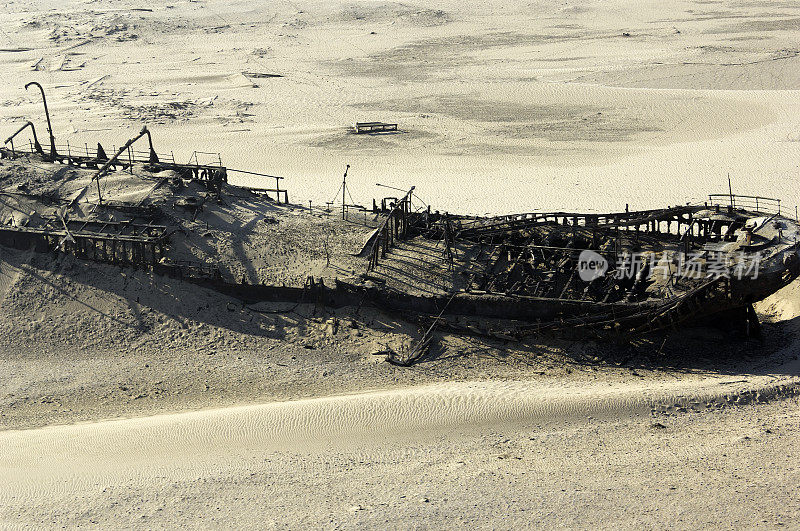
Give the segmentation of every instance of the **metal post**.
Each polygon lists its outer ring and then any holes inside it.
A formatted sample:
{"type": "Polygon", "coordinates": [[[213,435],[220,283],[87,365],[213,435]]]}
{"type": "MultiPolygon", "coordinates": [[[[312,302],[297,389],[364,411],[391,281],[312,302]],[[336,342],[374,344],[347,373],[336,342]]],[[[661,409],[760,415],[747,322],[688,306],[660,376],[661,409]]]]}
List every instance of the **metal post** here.
{"type": "Polygon", "coordinates": [[[346,219],[346,203],[345,199],[346,185],[346,179],[347,175],[350,165],[348,164],[347,163],[343,178],[342,191],[342,197],[343,203],[342,210],[343,220],[346,219]]]}
{"type": "Polygon", "coordinates": [[[729,194],[730,200],[730,204],[731,208],[735,208],[735,204],[732,192],[732,187],[731,183],[730,174],[728,173],[729,194]]]}

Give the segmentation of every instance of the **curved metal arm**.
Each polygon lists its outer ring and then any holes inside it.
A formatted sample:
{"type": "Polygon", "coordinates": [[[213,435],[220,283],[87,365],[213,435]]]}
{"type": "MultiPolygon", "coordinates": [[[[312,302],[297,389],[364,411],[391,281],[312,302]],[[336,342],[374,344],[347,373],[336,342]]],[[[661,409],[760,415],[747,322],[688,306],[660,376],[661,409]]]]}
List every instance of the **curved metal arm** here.
{"type": "Polygon", "coordinates": [[[142,131],[147,135],[149,144],[149,164],[158,164],[159,160],[157,155],[154,149],[153,144],[151,133],[149,131],[146,127],[143,127],[142,131]]]}
{"type": "Polygon", "coordinates": [[[50,141],[50,148],[51,152],[50,154],[52,158],[55,158],[57,155],[54,136],[52,130],[48,107],[46,101],[45,93],[43,87],[39,83],[34,81],[35,82],[30,82],[25,85],[26,90],[32,85],[36,86],[40,89],[42,96],[47,122],[50,141]]]}
{"type": "MultiPolygon", "coordinates": [[[[30,127],[31,129],[34,142],[34,148],[37,153],[43,154],[42,148],[38,141],[34,125],[31,121],[28,121],[23,125],[14,133],[5,140],[4,144],[10,143],[13,139],[15,137],[25,129],[25,128],[30,127]]],[[[13,148],[13,142],[12,145],[13,148]]]]}

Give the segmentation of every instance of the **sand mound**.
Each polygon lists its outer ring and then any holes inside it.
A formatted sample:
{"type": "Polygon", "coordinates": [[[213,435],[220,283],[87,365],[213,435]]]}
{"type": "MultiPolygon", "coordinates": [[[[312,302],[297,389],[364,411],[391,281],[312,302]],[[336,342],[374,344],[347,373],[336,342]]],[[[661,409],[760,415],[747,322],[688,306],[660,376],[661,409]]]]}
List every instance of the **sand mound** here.
{"type": "MultiPolygon", "coordinates": [[[[756,305],[757,311],[766,317],[769,321],[792,321],[800,318],[800,281],[795,281],[756,305]]],[[[800,328],[800,324],[791,323],[792,329],[796,329],[800,328]]]]}

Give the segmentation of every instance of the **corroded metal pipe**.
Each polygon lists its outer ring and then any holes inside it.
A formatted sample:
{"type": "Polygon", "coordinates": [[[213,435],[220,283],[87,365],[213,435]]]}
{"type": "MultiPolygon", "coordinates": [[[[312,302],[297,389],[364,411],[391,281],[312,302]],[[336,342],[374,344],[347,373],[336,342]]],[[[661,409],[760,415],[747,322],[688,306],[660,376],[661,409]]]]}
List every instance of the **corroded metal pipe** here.
{"type": "Polygon", "coordinates": [[[12,142],[13,138],[15,137],[25,129],[29,126],[31,128],[34,144],[34,148],[37,153],[43,154],[43,150],[38,140],[35,129],[34,124],[30,121],[28,121],[23,125],[14,133],[5,140],[3,144],[8,144],[12,142]]]}
{"type": "Polygon", "coordinates": [[[153,144],[151,133],[147,129],[146,127],[143,127],[143,132],[147,135],[149,144],[149,164],[158,164],[159,160],[157,155],[154,149],[153,144]]]}
{"type": "MultiPolygon", "coordinates": [[[[121,147],[118,150],[114,155],[99,168],[93,179],[96,179],[97,183],[98,197],[98,201],[102,203],[102,199],[100,189],[100,178],[106,175],[109,171],[109,169],[122,153],[123,153],[135,142],[143,136],[147,135],[150,139],[150,133],[145,125],[137,135],[129,140],[121,147]]],[[[152,149],[152,142],[151,144],[151,151],[152,149]]]]}
{"type": "Polygon", "coordinates": [[[40,89],[42,96],[47,121],[51,152],[50,154],[51,158],[55,159],[57,155],[54,136],[52,130],[48,107],[46,101],[45,93],[43,87],[39,83],[34,81],[35,82],[30,82],[25,85],[26,90],[32,85],[36,86],[40,89]]]}
{"type": "Polygon", "coordinates": [[[119,156],[123,153],[135,142],[143,136],[148,135],[149,137],[149,130],[144,126],[141,131],[134,137],[127,141],[124,145],[120,147],[114,155],[99,168],[94,178],[97,179],[107,174],[111,165],[117,160],[119,156]]]}

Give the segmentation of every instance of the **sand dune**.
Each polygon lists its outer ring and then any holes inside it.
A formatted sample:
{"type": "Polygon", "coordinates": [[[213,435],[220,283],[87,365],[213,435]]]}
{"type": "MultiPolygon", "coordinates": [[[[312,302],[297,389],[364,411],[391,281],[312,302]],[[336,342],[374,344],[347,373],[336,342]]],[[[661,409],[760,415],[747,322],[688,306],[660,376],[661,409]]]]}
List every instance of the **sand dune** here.
{"type": "MultiPolygon", "coordinates": [[[[124,493],[150,492],[156,486],[168,493],[179,485],[192,484],[192,492],[220,493],[215,484],[223,478],[260,478],[271,459],[282,460],[287,451],[302,463],[356,454],[362,463],[382,461],[381,455],[396,455],[418,460],[407,452],[435,446],[446,437],[447,446],[469,447],[475,439],[497,431],[517,434],[529,430],[545,433],[571,432],[619,424],[648,422],[653,414],[670,424],[669,412],[685,408],[704,411],[730,404],[796,395],[800,388],[798,378],[713,378],[690,385],[680,381],[644,386],[610,386],[602,383],[578,388],[566,386],[551,387],[524,382],[479,382],[442,385],[195,412],[0,433],[1,522],[25,515],[21,521],[40,522],[55,514],[60,522],[113,522],[146,526],[166,518],[180,518],[183,506],[198,518],[210,516],[203,504],[182,497],[161,514],[132,506],[124,493]],[[128,516],[116,512],[114,498],[123,502],[128,516]]],[[[296,470],[293,481],[298,500],[315,496],[307,487],[317,482],[325,470],[312,467],[296,470]]],[[[251,499],[250,505],[226,516],[224,522],[248,522],[262,511],[246,483],[236,500],[251,499]]],[[[307,501],[303,509],[306,518],[314,518],[320,508],[329,505],[331,501],[307,501]]],[[[440,496],[448,484],[428,485],[432,496],[440,496]]],[[[348,505],[349,520],[365,506],[348,505]]],[[[413,490],[414,483],[398,478],[393,479],[413,490]]],[[[689,444],[681,450],[686,455],[697,455],[689,444]]],[[[512,457],[500,447],[499,459],[512,457]]],[[[358,491],[358,484],[350,484],[348,493],[358,491]]],[[[707,509],[699,518],[715,514],[707,509]]],[[[276,512],[267,517],[283,520],[276,512]]],[[[334,504],[341,511],[342,501],[334,504]]]]}
{"type": "Polygon", "coordinates": [[[798,394],[800,382],[796,377],[760,376],[711,378],[690,383],[682,381],[629,385],[550,386],[532,382],[481,382],[455,383],[395,390],[112,421],[98,422],[0,433],[0,470],[5,481],[0,499],[22,495],[50,496],[49,489],[80,488],[100,482],[116,482],[135,476],[152,475],[177,470],[182,474],[202,473],[209,463],[246,460],[248,456],[287,450],[315,453],[321,448],[384,445],[421,434],[429,436],[472,431],[485,426],[556,425],[647,416],[679,407],[701,410],[734,402],[742,403],[798,394]]]}

